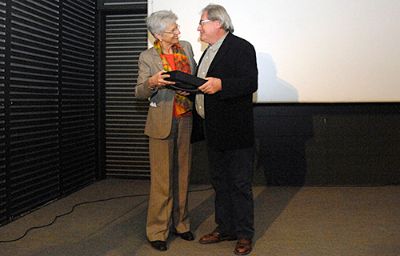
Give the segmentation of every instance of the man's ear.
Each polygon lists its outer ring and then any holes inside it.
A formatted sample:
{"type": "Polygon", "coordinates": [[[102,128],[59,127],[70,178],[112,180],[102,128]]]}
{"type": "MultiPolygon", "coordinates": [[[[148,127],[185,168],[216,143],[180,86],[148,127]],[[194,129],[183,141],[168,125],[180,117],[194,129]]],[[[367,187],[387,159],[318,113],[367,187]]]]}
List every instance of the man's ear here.
{"type": "Polygon", "coordinates": [[[223,29],[221,22],[217,20],[216,25],[217,23],[218,28],[223,29]]]}

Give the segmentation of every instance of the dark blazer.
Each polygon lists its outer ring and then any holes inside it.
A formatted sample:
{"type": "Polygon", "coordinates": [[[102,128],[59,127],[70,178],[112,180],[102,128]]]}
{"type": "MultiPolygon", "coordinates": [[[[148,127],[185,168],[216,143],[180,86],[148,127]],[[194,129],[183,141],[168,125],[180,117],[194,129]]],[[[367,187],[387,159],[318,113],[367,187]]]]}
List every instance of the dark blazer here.
{"type": "MultiPolygon", "coordinates": [[[[207,136],[207,142],[209,146],[217,150],[230,150],[250,147],[254,145],[254,132],[253,109],[252,94],[257,90],[258,84],[258,74],[255,49],[249,42],[230,33],[228,33],[211,64],[206,77],[213,77],[220,78],[222,82],[222,91],[212,94],[205,94],[205,128],[207,136]]],[[[201,117],[194,113],[192,138],[192,142],[198,141],[204,138],[201,117]]]]}

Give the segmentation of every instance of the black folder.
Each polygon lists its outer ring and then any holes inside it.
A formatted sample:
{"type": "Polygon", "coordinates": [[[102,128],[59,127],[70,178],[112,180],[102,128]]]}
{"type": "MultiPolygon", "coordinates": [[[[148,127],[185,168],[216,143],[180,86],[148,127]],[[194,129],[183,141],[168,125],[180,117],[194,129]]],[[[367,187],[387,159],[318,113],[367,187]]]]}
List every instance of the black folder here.
{"type": "Polygon", "coordinates": [[[168,81],[172,81],[176,82],[175,84],[166,86],[168,88],[190,92],[196,92],[198,91],[198,87],[204,84],[207,80],[198,77],[193,75],[176,70],[177,71],[170,71],[165,73],[170,75],[169,79],[168,77],[164,79],[168,81]]]}

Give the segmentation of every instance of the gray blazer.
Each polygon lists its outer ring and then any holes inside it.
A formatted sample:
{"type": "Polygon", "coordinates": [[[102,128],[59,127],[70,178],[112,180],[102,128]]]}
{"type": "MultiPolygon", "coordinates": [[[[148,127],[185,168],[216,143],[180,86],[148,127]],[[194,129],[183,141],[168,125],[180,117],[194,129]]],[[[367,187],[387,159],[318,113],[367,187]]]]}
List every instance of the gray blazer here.
{"type": "MultiPolygon", "coordinates": [[[[148,84],[148,80],[151,76],[160,71],[163,70],[162,62],[160,57],[156,50],[153,47],[146,50],[140,54],[138,63],[139,69],[137,83],[135,89],[135,96],[140,99],[147,99],[150,101],[149,106],[145,129],[145,134],[152,138],[161,139],[168,137],[171,131],[173,111],[173,104],[175,93],[175,91],[170,89],[158,89],[157,93],[149,88],[148,84]]],[[[192,74],[195,74],[196,63],[193,57],[193,51],[189,42],[184,41],[180,41],[180,43],[185,52],[186,56],[188,57],[191,68],[192,74]]]]}

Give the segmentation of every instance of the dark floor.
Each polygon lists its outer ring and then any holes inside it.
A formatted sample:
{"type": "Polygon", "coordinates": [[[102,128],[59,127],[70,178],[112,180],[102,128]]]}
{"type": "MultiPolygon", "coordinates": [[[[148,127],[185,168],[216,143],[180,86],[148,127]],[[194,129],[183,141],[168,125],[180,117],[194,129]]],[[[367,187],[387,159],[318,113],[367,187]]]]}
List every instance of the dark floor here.
{"type": "MultiPolygon", "coordinates": [[[[400,186],[362,187],[270,187],[254,186],[256,231],[254,249],[251,255],[284,256],[400,256],[400,186]]],[[[36,211],[0,228],[0,240],[7,240],[19,237],[29,228],[46,224],[52,221],[54,217],[70,211],[75,204],[87,201],[117,197],[121,198],[77,206],[72,213],[59,218],[53,225],[39,229],[34,229],[18,241],[10,243],[0,243],[0,256],[126,256],[138,255],[142,256],[163,255],[179,256],[196,255],[233,255],[234,241],[210,245],[201,245],[197,241],[189,242],[173,237],[168,241],[169,251],[159,252],[152,249],[147,242],[145,236],[145,225],[147,201],[148,181],[119,180],[110,179],[98,182],[65,198],[52,203],[36,211]]],[[[192,228],[197,238],[213,229],[213,191],[206,185],[196,185],[191,188],[190,201],[192,228]]]]}

